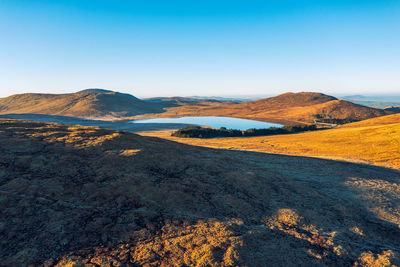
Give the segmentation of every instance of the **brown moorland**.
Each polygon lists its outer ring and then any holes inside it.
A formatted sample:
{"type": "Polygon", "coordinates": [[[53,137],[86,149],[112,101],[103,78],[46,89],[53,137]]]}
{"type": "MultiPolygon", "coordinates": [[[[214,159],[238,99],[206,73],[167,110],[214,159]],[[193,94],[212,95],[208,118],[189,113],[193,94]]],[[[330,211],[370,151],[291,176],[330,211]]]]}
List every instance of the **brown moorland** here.
{"type": "Polygon", "coordinates": [[[328,160],[241,151],[232,151],[191,146],[157,138],[145,137],[126,132],[108,130],[95,127],[72,126],[15,120],[0,120],[0,251],[1,265],[10,266],[210,266],[314,266],[319,265],[338,266],[387,266],[400,264],[400,192],[399,172],[385,168],[328,160]]]}
{"type": "Polygon", "coordinates": [[[166,112],[154,114],[145,114],[136,116],[135,119],[143,119],[167,117],[198,116],[225,116],[249,119],[286,124],[295,124],[312,123],[316,120],[328,121],[333,120],[346,122],[353,121],[358,121],[380,116],[391,114],[392,112],[359,105],[343,100],[339,100],[331,96],[325,95],[321,93],[307,92],[299,93],[287,93],[277,96],[249,102],[236,104],[200,105],[192,104],[166,108],[166,112]]]}

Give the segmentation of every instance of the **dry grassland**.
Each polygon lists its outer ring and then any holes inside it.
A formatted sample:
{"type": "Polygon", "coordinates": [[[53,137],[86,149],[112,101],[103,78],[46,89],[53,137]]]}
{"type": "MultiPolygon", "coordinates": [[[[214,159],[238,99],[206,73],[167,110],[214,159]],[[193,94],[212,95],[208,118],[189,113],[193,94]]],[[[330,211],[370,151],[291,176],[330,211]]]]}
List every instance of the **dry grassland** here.
{"type": "Polygon", "coordinates": [[[367,121],[350,124],[334,129],[295,134],[285,135],[254,137],[224,138],[206,139],[185,138],[170,137],[171,131],[147,132],[139,133],[143,135],[159,137],[187,144],[222,149],[254,151],[268,153],[315,157],[345,160],[356,162],[364,162],[370,164],[394,168],[400,168],[400,124],[398,119],[399,115],[390,115],[385,121],[384,117],[372,119],[367,121]],[[396,121],[399,123],[384,124],[396,121]]]}

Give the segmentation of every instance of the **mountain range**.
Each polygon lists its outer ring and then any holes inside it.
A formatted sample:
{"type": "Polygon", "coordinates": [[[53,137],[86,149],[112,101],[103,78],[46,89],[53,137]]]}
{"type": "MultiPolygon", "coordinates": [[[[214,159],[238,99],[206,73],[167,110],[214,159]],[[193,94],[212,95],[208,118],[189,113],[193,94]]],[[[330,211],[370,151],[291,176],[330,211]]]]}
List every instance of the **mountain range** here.
{"type": "Polygon", "coordinates": [[[273,97],[242,103],[223,103],[215,105],[198,105],[194,104],[188,105],[182,105],[174,107],[168,107],[164,113],[148,114],[137,116],[139,118],[169,117],[192,116],[225,116],[249,119],[286,124],[313,123],[315,120],[320,121],[346,123],[395,113],[391,111],[368,107],[361,105],[355,104],[349,101],[336,99],[338,98],[320,93],[310,92],[302,92],[300,93],[286,93],[273,97]]]}
{"type": "Polygon", "coordinates": [[[245,118],[273,122],[278,122],[284,124],[311,123],[315,120],[341,122],[352,122],[394,113],[398,110],[386,110],[368,107],[319,93],[310,92],[294,93],[287,93],[273,97],[241,103],[230,101],[224,101],[212,99],[186,98],[182,97],[154,98],[141,100],[131,95],[102,89],[87,89],[75,93],[65,94],[24,94],[14,95],[0,99],[0,114],[40,114],[77,117],[77,118],[111,120],[163,117],[198,116],[223,116],[245,118]]]}

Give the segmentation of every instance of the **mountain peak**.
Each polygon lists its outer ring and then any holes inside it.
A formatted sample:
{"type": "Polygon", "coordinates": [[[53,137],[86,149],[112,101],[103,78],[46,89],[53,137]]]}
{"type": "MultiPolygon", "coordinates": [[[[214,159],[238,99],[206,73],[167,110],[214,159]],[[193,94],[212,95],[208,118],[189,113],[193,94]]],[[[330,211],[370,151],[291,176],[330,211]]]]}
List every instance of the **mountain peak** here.
{"type": "Polygon", "coordinates": [[[309,106],[317,104],[320,104],[338,99],[335,97],[315,92],[302,92],[296,93],[290,92],[288,93],[280,94],[280,95],[273,97],[257,100],[252,102],[248,102],[248,104],[256,105],[260,105],[260,104],[264,106],[264,108],[268,107],[276,109],[277,108],[290,107],[309,106]]]}
{"type": "Polygon", "coordinates": [[[285,93],[277,96],[273,98],[288,98],[308,100],[317,100],[325,102],[335,100],[337,100],[338,99],[332,96],[317,92],[300,92],[296,93],[288,92],[290,93],[285,93]]]}
{"type": "Polygon", "coordinates": [[[105,89],[97,88],[87,88],[89,89],[84,89],[77,92],[78,93],[111,93],[115,91],[105,89]]]}

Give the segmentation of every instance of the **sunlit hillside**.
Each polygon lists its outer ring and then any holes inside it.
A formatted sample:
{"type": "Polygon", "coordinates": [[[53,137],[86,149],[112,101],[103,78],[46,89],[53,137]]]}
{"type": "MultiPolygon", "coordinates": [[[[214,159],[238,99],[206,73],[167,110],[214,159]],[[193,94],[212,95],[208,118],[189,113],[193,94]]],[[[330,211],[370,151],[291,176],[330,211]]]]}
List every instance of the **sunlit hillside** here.
{"type": "Polygon", "coordinates": [[[56,115],[71,116],[83,118],[92,118],[115,119],[147,113],[162,112],[164,107],[169,105],[164,105],[160,103],[149,103],[141,100],[131,95],[100,89],[90,89],[80,91],[76,93],[64,94],[39,94],[31,93],[14,95],[0,99],[0,114],[39,114],[56,115]]]}
{"type": "Polygon", "coordinates": [[[353,123],[349,124],[341,125],[340,128],[345,128],[362,127],[367,126],[365,127],[372,126],[378,126],[383,125],[396,124],[400,123],[400,114],[391,114],[393,115],[381,116],[383,117],[374,118],[353,123]]]}
{"type": "Polygon", "coordinates": [[[180,138],[170,136],[171,131],[149,132],[142,133],[143,135],[156,136],[188,144],[217,148],[236,150],[245,150],[272,153],[340,159],[352,161],[359,161],[376,165],[396,168],[400,168],[400,115],[396,114],[344,125],[334,129],[295,134],[257,137],[224,138],[208,139],[180,138]]]}

